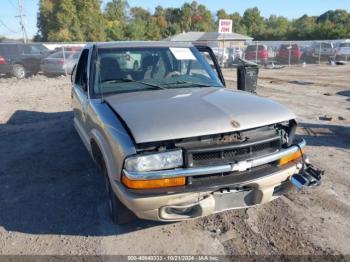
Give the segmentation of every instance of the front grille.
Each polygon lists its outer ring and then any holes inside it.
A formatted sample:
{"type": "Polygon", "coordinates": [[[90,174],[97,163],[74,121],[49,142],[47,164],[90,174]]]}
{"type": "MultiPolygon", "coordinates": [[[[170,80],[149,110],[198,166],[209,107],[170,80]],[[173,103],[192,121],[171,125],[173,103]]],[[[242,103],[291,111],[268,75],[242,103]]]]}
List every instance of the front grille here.
{"type": "Polygon", "coordinates": [[[245,142],[237,143],[232,145],[213,148],[205,148],[189,149],[185,151],[186,159],[186,165],[190,167],[205,166],[232,163],[239,161],[245,160],[251,158],[264,155],[278,151],[281,147],[281,142],[280,137],[274,137],[261,141],[249,142],[245,142]]]}

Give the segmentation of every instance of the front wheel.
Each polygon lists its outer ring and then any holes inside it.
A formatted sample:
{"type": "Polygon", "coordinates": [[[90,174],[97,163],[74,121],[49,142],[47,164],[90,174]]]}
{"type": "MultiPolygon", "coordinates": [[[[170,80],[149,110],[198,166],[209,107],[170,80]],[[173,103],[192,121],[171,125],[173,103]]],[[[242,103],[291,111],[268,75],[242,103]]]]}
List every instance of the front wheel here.
{"type": "Polygon", "coordinates": [[[22,79],[25,78],[27,72],[26,71],[26,70],[23,65],[17,64],[15,64],[14,66],[13,64],[12,75],[18,79],[22,79]]]}
{"type": "Polygon", "coordinates": [[[131,223],[132,221],[136,220],[136,217],[134,213],[130,210],[118,199],[113,190],[110,182],[108,177],[106,168],[104,167],[103,169],[106,187],[109,199],[108,198],[108,203],[110,215],[113,222],[114,223],[120,225],[131,223]]]}

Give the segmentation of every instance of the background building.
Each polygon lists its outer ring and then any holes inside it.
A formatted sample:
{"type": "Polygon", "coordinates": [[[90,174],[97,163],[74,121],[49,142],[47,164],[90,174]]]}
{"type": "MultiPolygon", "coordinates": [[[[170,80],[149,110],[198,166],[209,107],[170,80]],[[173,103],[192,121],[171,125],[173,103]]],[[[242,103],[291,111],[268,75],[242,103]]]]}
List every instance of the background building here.
{"type": "Polygon", "coordinates": [[[185,32],[183,33],[169,37],[165,40],[179,42],[191,42],[194,44],[202,44],[207,45],[212,47],[227,48],[241,48],[245,47],[246,43],[251,41],[254,39],[251,37],[235,33],[229,33],[207,32],[185,32]]]}

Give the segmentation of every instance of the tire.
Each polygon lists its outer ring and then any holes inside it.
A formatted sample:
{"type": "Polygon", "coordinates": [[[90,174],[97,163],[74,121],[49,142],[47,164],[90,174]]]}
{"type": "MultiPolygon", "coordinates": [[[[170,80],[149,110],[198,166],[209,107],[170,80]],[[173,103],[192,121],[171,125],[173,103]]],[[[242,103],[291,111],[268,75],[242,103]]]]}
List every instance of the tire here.
{"type": "Polygon", "coordinates": [[[25,78],[27,73],[26,70],[23,65],[18,64],[14,64],[12,70],[12,75],[18,79],[22,79],[25,78]]]}
{"type": "Polygon", "coordinates": [[[120,225],[127,224],[133,222],[137,218],[135,214],[130,210],[118,199],[113,190],[111,186],[107,172],[107,170],[104,164],[102,164],[103,166],[102,170],[105,181],[105,184],[108,195],[108,202],[109,212],[112,220],[114,224],[120,225]]]}

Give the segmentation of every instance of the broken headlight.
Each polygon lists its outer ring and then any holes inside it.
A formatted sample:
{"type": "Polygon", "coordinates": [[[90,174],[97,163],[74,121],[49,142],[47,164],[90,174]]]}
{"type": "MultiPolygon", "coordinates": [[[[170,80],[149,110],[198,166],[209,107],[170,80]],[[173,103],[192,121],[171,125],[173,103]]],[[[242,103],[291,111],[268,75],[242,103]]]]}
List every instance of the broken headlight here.
{"type": "Polygon", "coordinates": [[[182,150],[175,150],[173,151],[169,151],[151,154],[147,154],[134,156],[130,157],[125,160],[125,169],[128,171],[141,172],[161,170],[165,169],[169,169],[179,167],[183,165],[183,157],[182,150]]]}
{"type": "Polygon", "coordinates": [[[293,144],[296,129],[297,125],[296,121],[294,119],[292,120],[280,123],[276,125],[276,128],[280,135],[282,140],[282,144],[285,145],[289,146],[293,144]]]}

